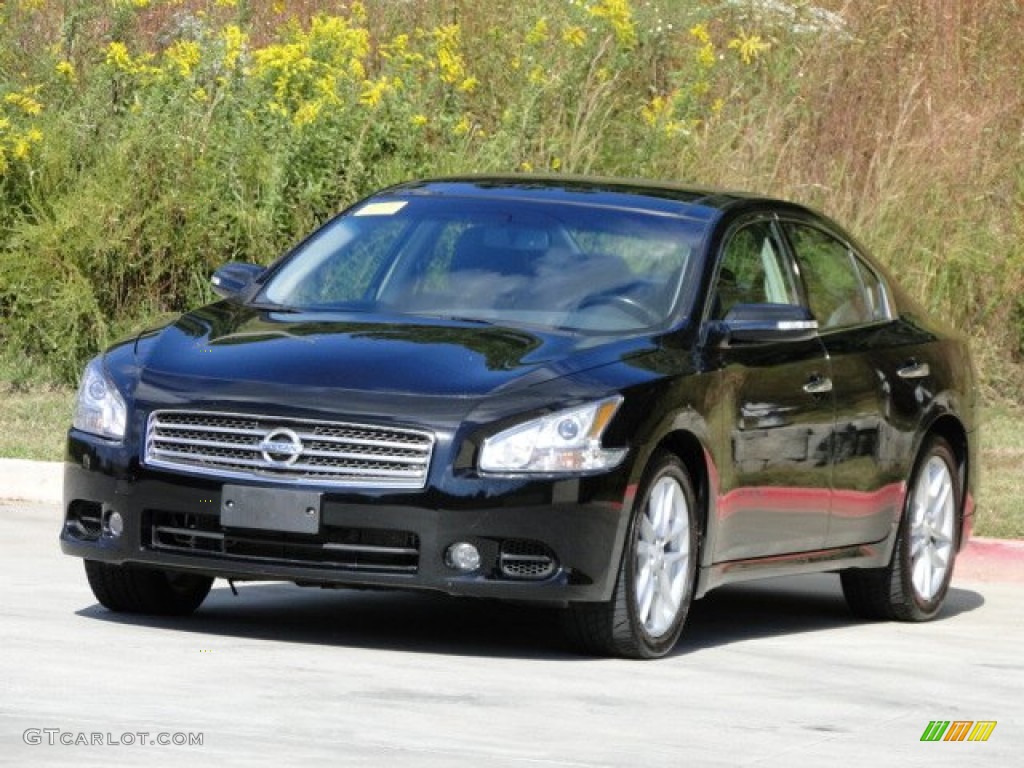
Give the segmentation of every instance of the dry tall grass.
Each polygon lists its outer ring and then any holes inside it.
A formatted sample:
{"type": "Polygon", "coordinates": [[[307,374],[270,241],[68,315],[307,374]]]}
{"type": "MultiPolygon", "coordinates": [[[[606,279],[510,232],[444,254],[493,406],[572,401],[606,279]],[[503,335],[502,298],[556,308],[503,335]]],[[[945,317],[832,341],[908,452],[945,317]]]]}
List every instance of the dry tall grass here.
{"type": "Polygon", "coordinates": [[[827,210],[858,232],[925,304],[974,337],[988,394],[1020,401],[1024,265],[1024,6],[1014,0],[906,0],[889,2],[857,0],[831,5],[846,21],[846,36],[787,54],[793,58],[782,67],[766,69],[760,91],[744,102],[741,113],[710,134],[698,174],[730,184],[792,196],[827,210]]]}
{"type": "MultiPolygon", "coordinates": [[[[762,191],[811,203],[851,226],[924,303],[973,336],[986,391],[993,398],[1023,399],[1024,281],[1024,5],[1017,0],[561,0],[487,0],[140,0],[14,0],[0,6],[0,129],[7,170],[0,170],[0,328],[7,355],[31,360],[5,366],[20,378],[28,369],[70,380],[85,356],[140,317],[183,308],[206,298],[205,275],[217,263],[234,258],[267,261],[325,217],[375,186],[415,175],[473,171],[563,171],[663,178],[762,191]],[[269,74],[257,72],[260,53],[302,39],[316,14],[344,18],[347,28],[367,31],[359,76],[335,77],[331,99],[318,106],[309,87],[276,107],[269,74]],[[245,34],[242,62],[227,78],[218,64],[229,24],[245,34]],[[178,42],[196,43],[201,61],[184,76],[168,57],[178,42]],[[42,113],[33,116],[6,97],[26,93],[41,101],[42,113]],[[410,59],[399,66],[395,47],[403,34],[410,59]],[[111,42],[123,43],[130,60],[111,55],[111,42]]],[[[304,62],[322,55],[307,45],[304,62]]]]}

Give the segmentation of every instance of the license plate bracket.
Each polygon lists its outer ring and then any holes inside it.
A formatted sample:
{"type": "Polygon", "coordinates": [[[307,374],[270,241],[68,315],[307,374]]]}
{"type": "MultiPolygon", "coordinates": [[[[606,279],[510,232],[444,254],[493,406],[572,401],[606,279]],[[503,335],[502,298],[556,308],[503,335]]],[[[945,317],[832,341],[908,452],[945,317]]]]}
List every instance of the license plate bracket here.
{"type": "Polygon", "coordinates": [[[222,487],[220,516],[221,526],[296,533],[317,534],[320,530],[322,493],[317,492],[301,491],[289,489],[273,489],[227,484],[222,487]]]}

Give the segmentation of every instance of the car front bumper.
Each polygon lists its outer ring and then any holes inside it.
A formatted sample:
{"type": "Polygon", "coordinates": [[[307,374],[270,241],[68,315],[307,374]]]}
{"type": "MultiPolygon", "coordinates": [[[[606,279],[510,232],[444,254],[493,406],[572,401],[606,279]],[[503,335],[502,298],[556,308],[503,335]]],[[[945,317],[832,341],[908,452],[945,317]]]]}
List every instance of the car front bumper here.
{"type": "Polygon", "coordinates": [[[503,492],[487,493],[488,483],[481,481],[477,494],[446,495],[434,489],[388,497],[325,490],[321,496],[318,531],[311,534],[222,525],[223,483],[214,479],[146,469],[133,460],[120,467],[111,461],[116,453],[72,437],[65,469],[64,522],[60,537],[63,553],[92,560],[192,572],[226,579],[290,581],[304,585],[435,590],[451,594],[521,600],[558,602],[610,600],[626,529],[625,486],[618,476],[529,482],[503,492]],[[471,542],[481,554],[480,568],[464,573],[447,563],[446,552],[454,542],[471,542]],[[109,525],[114,511],[120,516],[116,525],[109,525]]]}

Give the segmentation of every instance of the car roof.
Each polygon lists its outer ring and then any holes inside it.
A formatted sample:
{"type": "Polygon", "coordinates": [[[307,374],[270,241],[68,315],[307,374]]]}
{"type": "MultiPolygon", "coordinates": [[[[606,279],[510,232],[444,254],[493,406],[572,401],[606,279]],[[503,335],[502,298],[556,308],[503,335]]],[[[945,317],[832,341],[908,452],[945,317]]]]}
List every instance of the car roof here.
{"type": "Polygon", "coordinates": [[[461,198],[525,200],[586,204],[604,207],[672,214],[705,221],[717,219],[727,211],[770,207],[817,215],[814,211],[794,203],[752,193],[645,180],[581,176],[516,175],[471,175],[424,179],[406,182],[383,190],[374,197],[396,195],[403,196],[416,195],[461,198]]]}

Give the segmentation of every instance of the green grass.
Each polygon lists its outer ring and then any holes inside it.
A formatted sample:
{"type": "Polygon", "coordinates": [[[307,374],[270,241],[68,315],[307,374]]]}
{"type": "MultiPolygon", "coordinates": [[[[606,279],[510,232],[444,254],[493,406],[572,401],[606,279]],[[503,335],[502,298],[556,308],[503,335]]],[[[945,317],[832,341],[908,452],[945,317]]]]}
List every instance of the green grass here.
{"type": "Polygon", "coordinates": [[[68,389],[46,388],[31,392],[5,390],[0,384],[0,393],[4,401],[4,406],[0,412],[0,457],[11,458],[56,461],[63,459],[65,435],[71,419],[74,395],[73,391],[68,389]]]}
{"type": "MultiPolygon", "coordinates": [[[[1024,538],[1024,471],[1024,409],[1009,405],[987,406],[983,411],[980,489],[977,501],[976,535],[1006,538],[1024,538]]],[[[0,412],[0,457],[56,461],[62,460],[65,434],[71,417],[74,392],[67,389],[44,389],[37,392],[13,391],[0,389],[4,393],[5,406],[0,412]]]]}
{"type": "Polygon", "coordinates": [[[1024,538],[1024,435],[1024,409],[1018,406],[989,406],[983,412],[981,440],[981,468],[976,530],[978,535],[1008,538],[1024,538]]]}

